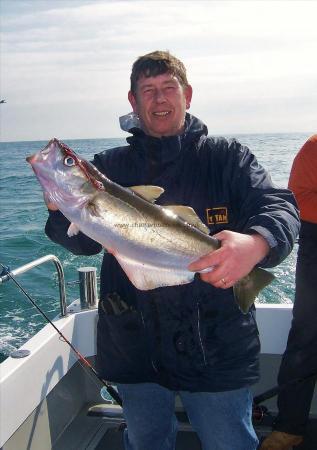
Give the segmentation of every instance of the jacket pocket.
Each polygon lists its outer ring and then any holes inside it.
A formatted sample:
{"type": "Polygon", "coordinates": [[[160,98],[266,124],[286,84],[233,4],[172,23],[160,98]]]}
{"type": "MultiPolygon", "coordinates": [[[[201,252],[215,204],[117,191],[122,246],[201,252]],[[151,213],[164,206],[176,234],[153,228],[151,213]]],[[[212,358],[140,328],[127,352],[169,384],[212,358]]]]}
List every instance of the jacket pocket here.
{"type": "Polygon", "coordinates": [[[99,363],[102,367],[102,372],[108,374],[108,379],[119,380],[134,380],[138,376],[141,380],[151,368],[146,335],[140,313],[135,310],[129,310],[117,315],[106,313],[100,308],[97,330],[97,350],[99,363]]]}

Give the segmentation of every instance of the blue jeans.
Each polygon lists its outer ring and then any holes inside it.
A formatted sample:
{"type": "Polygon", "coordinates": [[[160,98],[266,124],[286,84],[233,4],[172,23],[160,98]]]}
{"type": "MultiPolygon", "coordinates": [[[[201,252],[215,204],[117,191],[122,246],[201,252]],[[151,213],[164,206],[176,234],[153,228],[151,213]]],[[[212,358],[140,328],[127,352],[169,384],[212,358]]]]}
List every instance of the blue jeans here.
{"type": "Polygon", "coordinates": [[[213,393],[203,392],[193,393],[185,391],[175,392],[153,383],[143,383],[139,384],[121,384],[117,386],[123,402],[123,411],[127,426],[124,437],[126,450],[174,450],[175,446],[178,424],[174,413],[175,407],[175,395],[179,394],[192,426],[199,436],[203,450],[255,450],[258,444],[258,440],[252,425],[252,397],[250,391],[246,388],[230,391],[213,393]]]}

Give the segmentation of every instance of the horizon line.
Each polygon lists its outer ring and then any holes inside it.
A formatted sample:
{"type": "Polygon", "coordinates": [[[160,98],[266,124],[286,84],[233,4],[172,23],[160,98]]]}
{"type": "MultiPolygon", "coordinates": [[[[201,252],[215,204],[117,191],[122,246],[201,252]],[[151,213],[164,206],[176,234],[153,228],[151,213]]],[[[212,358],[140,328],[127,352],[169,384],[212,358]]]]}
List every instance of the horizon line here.
{"type": "MultiPolygon", "coordinates": [[[[243,132],[227,133],[229,132],[223,133],[214,133],[212,134],[208,133],[207,137],[220,136],[224,137],[228,136],[233,137],[236,135],[240,136],[245,135],[267,135],[280,134],[278,135],[285,134],[309,134],[313,135],[317,133],[317,131],[313,131],[285,131],[273,132],[275,131],[267,132],[243,132]]],[[[82,138],[56,138],[59,140],[72,141],[95,140],[124,140],[132,134],[128,134],[127,136],[109,137],[100,137],[94,138],[90,137],[82,138]]],[[[0,144],[14,143],[25,142],[47,142],[51,139],[32,139],[12,140],[0,141],[0,144]]]]}

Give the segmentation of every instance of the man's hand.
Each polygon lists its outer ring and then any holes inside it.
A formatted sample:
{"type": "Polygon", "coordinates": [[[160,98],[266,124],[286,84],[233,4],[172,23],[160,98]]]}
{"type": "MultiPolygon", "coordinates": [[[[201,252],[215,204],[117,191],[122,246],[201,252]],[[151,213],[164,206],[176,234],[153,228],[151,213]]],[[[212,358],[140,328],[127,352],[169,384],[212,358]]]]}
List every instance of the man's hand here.
{"type": "Polygon", "coordinates": [[[259,234],[248,235],[230,231],[223,231],[213,236],[221,241],[221,247],[217,250],[209,254],[190,264],[189,270],[196,272],[212,268],[212,270],[199,274],[202,280],[211,284],[216,287],[225,289],[231,287],[239,280],[251,272],[255,265],[263,259],[269,253],[269,246],[266,240],[259,234]]]}

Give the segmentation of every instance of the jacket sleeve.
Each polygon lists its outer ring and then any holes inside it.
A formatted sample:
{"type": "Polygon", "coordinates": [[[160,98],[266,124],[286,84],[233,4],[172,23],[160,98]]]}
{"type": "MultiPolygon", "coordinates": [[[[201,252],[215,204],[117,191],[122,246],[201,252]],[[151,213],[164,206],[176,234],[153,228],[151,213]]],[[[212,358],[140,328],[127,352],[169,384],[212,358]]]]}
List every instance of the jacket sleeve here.
{"type": "Polygon", "coordinates": [[[46,235],[54,242],[61,245],[76,255],[87,255],[87,256],[96,254],[100,252],[102,248],[101,244],[98,243],[85,235],[81,232],[74,236],[70,237],[67,236],[67,231],[70,223],[60,211],[49,211],[49,215],[48,219],[46,223],[45,230],[46,235]]]}
{"type": "Polygon", "coordinates": [[[229,184],[230,190],[231,203],[235,209],[235,215],[238,219],[238,229],[244,233],[258,233],[264,237],[270,246],[270,253],[259,265],[263,267],[273,267],[277,265],[290,254],[299,231],[300,223],[295,198],[290,190],[274,186],[268,173],[258,162],[256,158],[247,147],[243,146],[235,140],[231,140],[228,144],[226,155],[227,160],[223,161],[225,177],[224,182],[229,184]]]}
{"type": "Polygon", "coordinates": [[[289,188],[293,191],[299,207],[301,220],[309,222],[317,223],[317,134],[307,140],[295,158],[292,167],[289,182],[289,188]]]}

